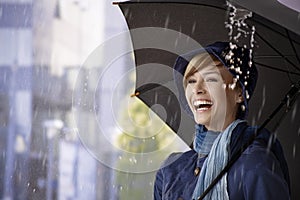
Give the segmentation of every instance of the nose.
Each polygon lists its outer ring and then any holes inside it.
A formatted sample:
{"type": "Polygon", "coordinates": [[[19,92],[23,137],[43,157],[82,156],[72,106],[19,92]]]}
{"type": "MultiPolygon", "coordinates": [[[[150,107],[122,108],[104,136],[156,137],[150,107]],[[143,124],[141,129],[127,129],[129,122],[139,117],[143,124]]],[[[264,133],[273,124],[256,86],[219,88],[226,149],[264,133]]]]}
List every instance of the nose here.
{"type": "Polygon", "coordinates": [[[196,94],[204,94],[206,93],[206,89],[204,81],[197,81],[193,86],[193,93],[196,94]]]}

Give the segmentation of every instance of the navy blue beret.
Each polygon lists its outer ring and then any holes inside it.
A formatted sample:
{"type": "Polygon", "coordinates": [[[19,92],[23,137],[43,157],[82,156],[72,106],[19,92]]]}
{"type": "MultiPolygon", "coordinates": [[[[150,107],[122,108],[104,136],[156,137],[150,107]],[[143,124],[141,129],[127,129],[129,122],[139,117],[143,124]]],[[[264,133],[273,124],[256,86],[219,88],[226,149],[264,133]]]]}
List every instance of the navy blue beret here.
{"type": "Polygon", "coordinates": [[[241,108],[237,114],[237,118],[242,119],[246,117],[249,108],[248,103],[254,91],[257,81],[258,75],[256,67],[252,61],[251,56],[250,50],[246,48],[235,45],[228,42],[216,42],[203,48],[192,51],[178,57],[174,65],[174,77],[176,85],[179,91],[179,99],[182,106],[185,111],[191,116],[193,116],[192,112],[189,107],[186,99],[184,90],[183,85],[183,77],[186,69],[189,63],[193,57],[197,55],[205,52],[214,56],[220,61],[239,82],[242,87],[243,91],[244,101],[242,105],[244,105],[244,110],[241,108]]]}

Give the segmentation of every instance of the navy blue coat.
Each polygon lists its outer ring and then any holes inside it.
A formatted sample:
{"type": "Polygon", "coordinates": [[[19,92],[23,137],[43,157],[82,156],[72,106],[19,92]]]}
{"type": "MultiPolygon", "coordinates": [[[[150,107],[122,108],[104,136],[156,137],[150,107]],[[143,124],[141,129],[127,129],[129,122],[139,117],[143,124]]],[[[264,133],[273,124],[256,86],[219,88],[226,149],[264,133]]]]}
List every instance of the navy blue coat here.
{"type": "MultiPolygon", "coordinates": [[[[231,168],[228,172],[227,177],[229,198],[232,200],[274,200],[279,199],[281,200],[290,199],[289,178],[288,170],[287,166],[280,143],[275,139],[271,135],[267,130],[262,130],[253,143],[245,150],[241,156],[231,168]]],[[[191,200],[193,192],[197,182],[198,177],[194,173],[195,169],[202,166],[206,157],[198,160],[198,155],[193,149],[184,153],[177,153],[171,154],[157,173],[154,188],[154,200],[176,200],[178,199],[191,200]]],[[[249,127],[246,123],[242,123],[235,128],[232,134],[231,141],[231,155],[239,149],[249,138],[255,131],[255,127],[249,127]]]]}

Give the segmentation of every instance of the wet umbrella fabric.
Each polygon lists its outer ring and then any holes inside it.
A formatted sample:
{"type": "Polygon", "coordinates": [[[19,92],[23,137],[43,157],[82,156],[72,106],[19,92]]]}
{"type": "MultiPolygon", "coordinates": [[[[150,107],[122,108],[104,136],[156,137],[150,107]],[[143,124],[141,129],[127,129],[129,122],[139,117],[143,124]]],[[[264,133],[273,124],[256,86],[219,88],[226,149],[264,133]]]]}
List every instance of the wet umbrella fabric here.
{"type": "MultiPolygon", "coordinates": [[[[228,19],[228,8],[225,1],[220,0],[200,1],[181,1],[131,1],[119,3],[121,9],[131,30],[147,27],[153,27],[174,30],[178,34],[176,38],[171,38],[166,34],[161,34],[154,32],[150,34],[140,35],[132,35],[132,41],[134,49],[136,65],[136,93],[138,97],[150,107],[157,104],[161,105],[166,111],[167,116],[163,113],[155,110],[165,121],[187,144],[191,144],[193,133],[193,120],[188,117],[185,112],[179,111],[178,93],[172,89],[173,76],[169,72],[163,73],[159,67],[153,66],[163,65],[172,68],[177,57],[180,48],[189,49],[181,45],[188,45],[192,42],[186,39],[186,44],[176,45],[167,49],[149,48],[136,48],[156,40],[176,43],[183,34],[198,42],[200,47],[210,44],[216,41],[228,41],[228,30],[224,24],[228,19]],[[151,63],[152,67],[150,70],[144,70],[143,65],[151,63]],[[168,82],[168,87],[163,85],[168,82]]],[[[300,35],[285,28],[254,13],[251,18],[246,20],[247,24],[255,27],[255,37],[254,60],[259,72],[259,77],[258,85],[253,98],[250,102],[250,110],[249,119],[258,124],[263,122],[280,101],[293,82],[297,82],[300,74],[299,54],[300,50],[300,35]]],[[[297,27],[292,30],[299,30],[297,27]]]]}

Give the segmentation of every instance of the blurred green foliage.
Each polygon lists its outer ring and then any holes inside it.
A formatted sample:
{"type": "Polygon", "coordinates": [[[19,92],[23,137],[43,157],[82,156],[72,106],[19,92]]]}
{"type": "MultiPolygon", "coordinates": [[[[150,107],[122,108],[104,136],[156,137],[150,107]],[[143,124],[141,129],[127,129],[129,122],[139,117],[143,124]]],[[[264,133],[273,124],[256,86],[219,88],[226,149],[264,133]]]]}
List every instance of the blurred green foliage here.
{"type": "Polygon", "coordinates": [[[120,200],[139,199],[139,200],[143,199],[147,200],[152,199],[153,186],[155,175],[157,169],[137,173],[133,173],[137,168],[137,171],[147,168],[147,164],[158,163],[157,166],[160,166],[161,162],[171,153],[165,147],[169,145],[174,139],[175,135],[173,131],[141,101],[137,98],[135,96],[128,107],[124,107],[121,121],[122,125],[126,131],[119,134],[116,140],[116,146],[121,149],[119,159],[117,163],[119,169],[128,169],[129,172],[122,172],[118,171],[116,174],[116,183],[119,193],[118,195],[120,200]],[[154,153],[156,157],[152,157],[151,160],[145,155],[148,153],[154,153]]]}

